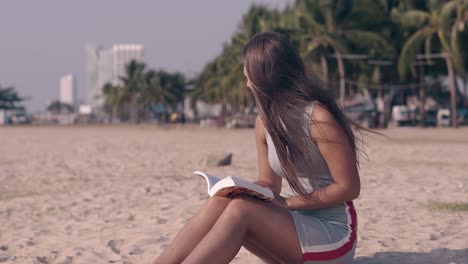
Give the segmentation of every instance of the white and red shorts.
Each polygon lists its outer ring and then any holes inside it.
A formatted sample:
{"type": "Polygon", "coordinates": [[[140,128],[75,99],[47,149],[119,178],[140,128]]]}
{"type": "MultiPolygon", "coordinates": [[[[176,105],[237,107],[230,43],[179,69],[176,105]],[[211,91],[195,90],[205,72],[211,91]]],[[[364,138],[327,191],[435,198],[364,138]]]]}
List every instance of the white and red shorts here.
{"type": "Polygon", "coordinates": [[[297,233],[302,248],[304,263],[319,264],[317,263],[330,264],[347,264],[352,262],[356,245],[357,231],[357,218],[355,209],[352,202],[350,201],[343,204],[329,208],[306,211],[290,211],[295,223],[297,233]]]}

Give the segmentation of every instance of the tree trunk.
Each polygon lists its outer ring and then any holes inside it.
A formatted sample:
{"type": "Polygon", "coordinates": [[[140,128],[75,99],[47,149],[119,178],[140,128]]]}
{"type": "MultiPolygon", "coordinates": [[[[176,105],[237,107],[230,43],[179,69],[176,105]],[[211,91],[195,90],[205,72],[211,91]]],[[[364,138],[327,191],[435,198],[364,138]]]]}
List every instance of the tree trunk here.
{"type": "Polygon", "coordinates": [[[112,111],[112,115],[111,119],[112,117],[111,123],[115,123],[117,115],[118,110],[118,106],[113,106],[112,111]]]}
{"type": "Polygon", "coordinates": [[[149,123],[151,120],[151,109],[150,104],[149,104],[145,106],[145,118],[147,123],[149,123]]]}
{"type": "Polygon", "coordinates": [[[343,60],[340,52],[336,49],[335,48],[335,52],[337,60],[339,76],[340,76],[339,97],[341,102],[344,102],[345,96],[345,73],[343,60]]]}
{"type": "Polygon", "coordinates": [[[137,101],[138,99],[136,95],[133,95],[131,100],[130,113],[130,119],[133,124],[136,124],[138,121],[138,106],[137,101]]]}
{"type": "Polygon", "coordinates": [[[450,58],[448,54],[446,52],[445,54],[445,59],[446,61],[449,78],[450,86],[450,99],[451,111],[450,109],[451,117],[451,126],[453,127],[457,127],[457,116],[456,112],[457,108],[456,103],[456,86],[454,72],[453,66],[450,58]]]}
{"type": "Polygon", "coordinates": [[[464,87],[464,96],[463,105],[464,107],[468,107],[468,91],[467,87],[468,83],[467,84],[468,80],[467,77],[464,77],[464,83],[463,81],[464,87]]]}
{"type": "Polygon", "coordinates": [[[321,64],[322,70],[322,78],[325,88],[329,89],[328,88],[328,69],[327,62],[325,56],[323,52],[321,52],[320,57],[321,64]]]}
{"type": "Polygon", "coordinates": [[[420,85],[419,90],[420,104],[421,118],[420,123],[421,127],[425,127],[426,114],[425,107],[425,93],[424,74],[424,67],[421,63],[421,65],[419,65],[419,69],[420,85]]]}
{"type": "Polygon", "coordinates": [[[391,100],[393,97],[393,93],[395,93],[391,90],[390,90],[386,92],[383,97],[384,103],[384,117],[383,126],[384,128],[388,127],[388,123],[391,118],[391,100]]]}
{"type": "Polygon", "coordinates": [[[227,107],[227,100],[225,96],[223,96],[221,110],[220,117],[221,121],[220,119],[220,124],[217,125],[224,126],[225,126],[226,117],[227,107]]]}

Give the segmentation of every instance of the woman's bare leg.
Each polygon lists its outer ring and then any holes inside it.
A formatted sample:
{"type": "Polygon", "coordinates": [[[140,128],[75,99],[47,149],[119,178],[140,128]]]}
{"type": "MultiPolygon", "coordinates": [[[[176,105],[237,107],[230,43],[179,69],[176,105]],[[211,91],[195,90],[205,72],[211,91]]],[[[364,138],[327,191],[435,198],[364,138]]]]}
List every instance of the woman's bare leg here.
{"type": "MultiPolygon", "coordinates": [[[[191,219],[177,234],[168,247],[157,259],[154,263],[158,264],[181,263],[186,258],[213,226],[219,217],[231,200],[220,197],[214,197],[209,199],[191,219]]],[[[242,245],[248,250],[266,263],[271,264],[275,264],[280,263],[267,252],[253,241],[247,239],[242,245]]]]}
{"type": "Polygon", "coordinates": [[[282,264],[263,248],[254,241],[249,239],[245,240],[242,246],[250,252],[257,256],[261,260],[265,263],[268,264],[282,264]]]}
{"type": "Polygon", "coordinates": [[[243,243],[247,240],[255,241],[265,251],[270,253],[277,260],[282,263],[302,263],[302,253],[292,217],[287,210],[273,204],[253,199],[241,197],[231,201],[214,226],[182,263],[186,264],[191,263],[195,264],[202,263],[228,263],[235,257],[243,243]]]}
{"type": "Polygon", "coordinates": [[[177,234],[170,244],[160,256],[156,260],[153,264],[180,264],[190,253],[210,230],[216,222],[218,218],[227,206],[231,200],[223,197],[212,197],[205,203],[191,219],[177,234]]]}

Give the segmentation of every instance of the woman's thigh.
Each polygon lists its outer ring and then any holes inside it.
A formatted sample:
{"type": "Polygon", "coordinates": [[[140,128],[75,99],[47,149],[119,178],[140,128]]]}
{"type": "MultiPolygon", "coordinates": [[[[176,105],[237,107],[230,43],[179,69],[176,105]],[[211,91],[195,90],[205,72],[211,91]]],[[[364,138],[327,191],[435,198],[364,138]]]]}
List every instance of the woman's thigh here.
{"type": "Polygon", "coordinates": [[[251,240],[245,240],[243,244],[243,247],[255,255],[263,261],[264,263],[269,264],[281,264],[281,262],[280,262],[276,259],[268,252],[253,241],[251,240]]]}
{"type": "Polygon", "coordinates": [[[239,197],[232,200],[227,207],[225,213],[242,214],[244,220],[247,224],[247,239],[253,242],[280,262],[289,264],[298,263],[302,263],[302,252],[300,243],[297,234],[294,222],[288,210],[272,203],[246,197],[239,197]]]}

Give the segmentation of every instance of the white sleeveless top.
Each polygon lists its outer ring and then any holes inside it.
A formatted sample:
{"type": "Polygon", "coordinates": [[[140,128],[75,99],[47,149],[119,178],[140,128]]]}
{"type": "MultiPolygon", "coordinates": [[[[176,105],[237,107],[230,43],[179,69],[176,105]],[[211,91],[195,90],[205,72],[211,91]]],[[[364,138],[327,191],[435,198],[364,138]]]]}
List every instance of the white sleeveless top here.
{"type": "MultiPolygon", "coordinates": [[[[314,171],[305,171],[307,168],[298,168],[299,173],[298,177],[303,179],[304,186],[307,192],[311,192],[314,191],[314,182],[312,177],[316,177],[318,179],[317,186],[319,189],[334,182],[328,167],[316,144],[312,141],[309,141],[311,145],[310,148],[313,152],[312,154],[314,158],[314,171]]],[[[275,173],[284,178],[285,176],[274,145],[270,135],[264,127],[265,136],[268,147],[268,159],[270,166],[275,173]]],[[[310,118],[317,102],[313,102],[306,107],[304,112],[303,125],[307,131],[307,135],[311,136],[310,133],[310,124],[311,126],[310,118]]],[[[291,188],[288,184],[283,185],[282,195],[286,196],[286,197],[294,195],[291,188]]]]}

